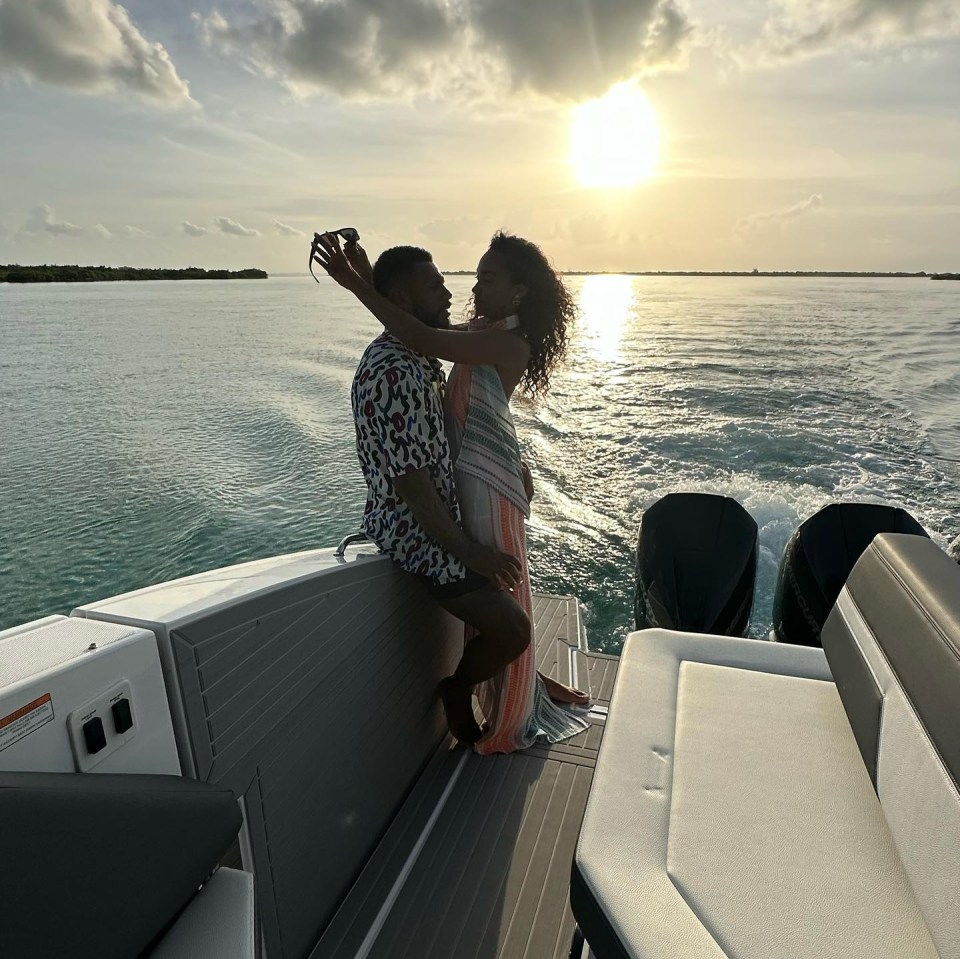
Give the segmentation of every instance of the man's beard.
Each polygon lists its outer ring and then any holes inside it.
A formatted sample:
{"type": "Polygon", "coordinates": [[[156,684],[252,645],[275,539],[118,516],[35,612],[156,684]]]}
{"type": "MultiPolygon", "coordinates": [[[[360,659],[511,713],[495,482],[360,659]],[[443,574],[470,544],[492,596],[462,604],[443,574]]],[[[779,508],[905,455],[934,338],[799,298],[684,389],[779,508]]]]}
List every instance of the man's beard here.
{"type": "Polygon", "coordinates": [[[450,320],[448,312],[443,311],[439,314],[431,317],[427,317],[421,314],[417,314],[417,318],[425,325],[434,329],[448,329],[450,326],[450,320]]]}

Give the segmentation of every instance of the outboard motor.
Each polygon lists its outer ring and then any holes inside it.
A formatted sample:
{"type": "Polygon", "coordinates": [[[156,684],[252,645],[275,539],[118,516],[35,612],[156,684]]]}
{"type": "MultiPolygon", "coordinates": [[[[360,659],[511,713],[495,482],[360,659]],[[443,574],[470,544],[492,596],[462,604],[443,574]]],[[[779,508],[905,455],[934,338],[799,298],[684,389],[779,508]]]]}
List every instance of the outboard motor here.
{"type": "Polygon", "coordinates": [[[642,517],[637,542],[635,618],[637,629],[657,627],[681,631],[741,636],[746,635],[753,598],[758,556],[758,530],[756,522],[736,500],[721,495],[698,493],[672,493],[658,500],[642,517]]]}
{"type": "Polygon", "coordinates": [[[777,641],[819,647],[821,629],[847,578],[860,556],[878,533],[887,532],[929,536],[922,526],[903,509],[881,505],[846,503],[826,506],[802,524],[788,542],[779,569],[774,601],[773,625],[777,641]]]}

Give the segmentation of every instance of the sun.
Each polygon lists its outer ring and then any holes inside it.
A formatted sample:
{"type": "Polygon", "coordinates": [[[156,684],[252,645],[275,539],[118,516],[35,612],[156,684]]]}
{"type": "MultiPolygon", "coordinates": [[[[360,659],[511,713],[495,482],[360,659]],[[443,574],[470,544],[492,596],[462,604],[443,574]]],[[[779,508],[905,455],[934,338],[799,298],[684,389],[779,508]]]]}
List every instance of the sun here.
{"type": "Polygon", "coordinates": [[[659,152],[659,133],[656,116],[645,94],[634,83],[622,83],[611,88],[602,98],[584,103],[575,108],[572,115],[570,163],[580,185],[593,188],[620,188],[633,186],[654,174],[659,152]]]}

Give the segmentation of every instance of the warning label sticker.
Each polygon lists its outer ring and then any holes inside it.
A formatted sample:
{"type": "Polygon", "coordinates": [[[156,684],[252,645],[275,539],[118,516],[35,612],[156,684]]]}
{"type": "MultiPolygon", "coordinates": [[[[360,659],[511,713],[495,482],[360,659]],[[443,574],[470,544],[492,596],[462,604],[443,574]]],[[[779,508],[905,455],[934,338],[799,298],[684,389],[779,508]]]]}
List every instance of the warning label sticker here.
{"type": "Polygon", "coordinates": [[[52,720],[54,716],[51,693],[47,693],[0,719],[0,752],[9,747],[52,720]]]}

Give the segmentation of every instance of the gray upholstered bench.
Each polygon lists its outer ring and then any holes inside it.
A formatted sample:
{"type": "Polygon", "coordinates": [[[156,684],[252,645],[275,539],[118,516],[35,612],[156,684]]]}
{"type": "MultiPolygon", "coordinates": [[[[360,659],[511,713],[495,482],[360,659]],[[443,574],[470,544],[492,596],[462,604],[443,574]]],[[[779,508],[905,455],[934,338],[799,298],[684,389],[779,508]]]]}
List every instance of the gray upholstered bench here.
{"type": "Polygon", "coordinates": [[[958,959],[960,943],[960,568],[930,541],[919,537],[883,535],[861,556],[823,630],[824,650],[739,639],[650,630],[632,634],[626,643],[576,855],[571,890],[572,909],[596,957],[712,959],[862,959],[958,959]]]}

